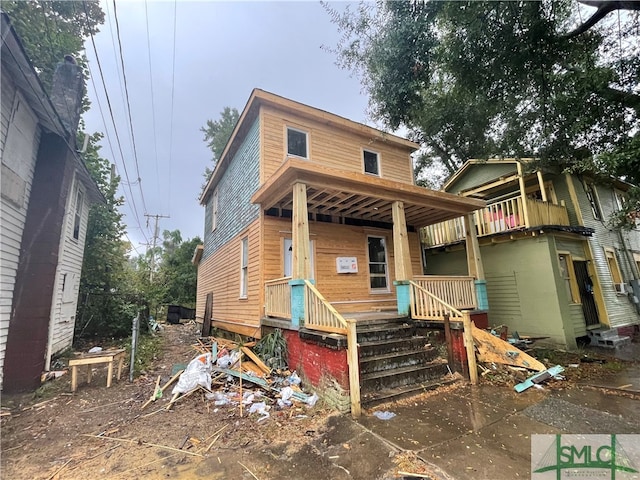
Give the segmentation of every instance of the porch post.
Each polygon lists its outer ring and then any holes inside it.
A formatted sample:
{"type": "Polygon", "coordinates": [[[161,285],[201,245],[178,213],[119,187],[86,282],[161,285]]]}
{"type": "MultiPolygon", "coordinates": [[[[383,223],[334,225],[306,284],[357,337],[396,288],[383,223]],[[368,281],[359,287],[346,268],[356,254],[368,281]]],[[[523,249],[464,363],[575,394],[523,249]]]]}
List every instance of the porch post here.
{"type": "Polygon", "coordinates": [[[308,219],[306,185],[302,183],[296,183],[293,187],[292,235],[292,280],[289,282],[291,286],[291,301],[292,325],[298,327],[304,324],[305,314],[305,304],[304,297],[305,287],[304,280],[310,278],[309,226],[308,219]]]}
{"type": "Polygon", "coordinates": [[[541,194],[542,201],[546,202],[548,201],[546,189],[544,183],[542,172],[539,170],[537,170],[536,173],[538,181],[541,194]]]}
{"type": "Polygon", "coordinates": [[[405,214],[403,202],[398,201],[394,201],[392,205],[393,231],[394,253],[395,279],[394,284],[396,288],[398,314],[404,316],[409,315],[410,309],[410,286],[409,281],[413,278],[405,214]]]}
{"type": "Polygon", "coordinates": [[[520,194],[522,201],[522,208],[523,212],[522,213],[524,218],[525,224],[528,228],[530,226],[528,212],[526,192],[524,177],[522,166],[520,162],[517,162],[517,168],[519,184],[520,194]]]}
{"type": "Polygon", "coordinates": [[[473,213],[469,213],[464,216],[466,241],[466,248],[468,267],[468,274],[475,278],[475,284],[477,307],[480,310],[488,310],[488,301],[485,277],[476,230],[473,213]]]}

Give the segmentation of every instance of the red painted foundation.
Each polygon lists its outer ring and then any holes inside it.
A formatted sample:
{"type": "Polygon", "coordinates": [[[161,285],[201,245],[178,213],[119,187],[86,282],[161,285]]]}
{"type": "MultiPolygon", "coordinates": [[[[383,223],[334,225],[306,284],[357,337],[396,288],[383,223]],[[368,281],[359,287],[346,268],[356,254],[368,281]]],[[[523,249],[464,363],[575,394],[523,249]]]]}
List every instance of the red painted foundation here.
{"type": "Polygon", "coordinates": [[[297,371],[299,375],[314,386],[319,387],[323,378],[330,377],[336,381],[345,390],[349,391],[349,376],[346,350],[336,350],[318,345],[314,343],[305,341],[299,338],[297,331],[289,330],[282,330],[287,342],[289,368],[297,371]]]}

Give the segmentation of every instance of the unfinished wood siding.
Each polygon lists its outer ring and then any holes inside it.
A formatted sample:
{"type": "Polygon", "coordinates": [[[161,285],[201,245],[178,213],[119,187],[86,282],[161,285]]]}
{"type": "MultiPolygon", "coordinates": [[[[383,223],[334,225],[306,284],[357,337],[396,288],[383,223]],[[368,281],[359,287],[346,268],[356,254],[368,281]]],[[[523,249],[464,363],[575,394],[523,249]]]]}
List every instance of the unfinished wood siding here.
{"type": "MultiPolygon", "coordinates": [[[[599,220],[594,218],[588,198],[582,183],[577,177],[570,177],[576,191],[578,201],[583,218],[585,226],[593,228],[595,232],[589,240],[594,263],[604,298],[607,319],[601,317],[600,322],[608,323],[611,328],[620,327],[640,323],[640,318],[628,295],[621,295],[616,293],[613,280],[610,272],[605,252],[606,247],[613,249],[625,283],[633,278],[623,245],[617,232],[607,228],[607,221],[615,210],[611,186],[595,185],[597,197],[601,208],[603,218],[599,220]]],[[[633,232],[633,235],[638,235],[638,232],[633,232]]]]}
{"type": "Polygon", "coordinates": [[[2,146],[0,181],[0,348],[0,389],[2,385],[2,376],[16,276],[21,250],[23,233],[36,163],[40,132],[35,115],[21,96],[17,93],[13,84],[4,74],[2,78],[1,107],[2,114],[0,135],[2,146]]]}
{"type": "MultiPolygon", "coordinates": [[[[396,300],[393,282],[395,278],[394,263],[393,232],[389,230],[344,225],[311,221],[309,225],[310,239],[313,243],[313,253],[314,277],[318,291],[342,313],[369,310],[373,308],[396,305],[396,300]],[[384,237],[386,241],[388,259],[389,291],[385,293],[372,293],[369,286],[367,247],[367,235],[384,237]],[[336,257],[357,257],[358,273],[352,274],[337,274],[336,257]]],[[[263,262],[264,280],[280,278],[284,273],[283,245],[286,238],[291,238],[291,220],[264,216],[264,241],[263,262]]],[[[409,233],[409,242],[413,272],[421,272],[421,263],[419,239],[416,233],[409,233]]]]}
{"type": "Polygon", "coordinates": [[[212,293],[213,300],[212,321],[212,326],[253,337],[260,337],[260,319],[262,314],[261,295],[262,284],[260,270],[260,221],[257,220],[210,255],[199,264],[198,272],[196,317],[203,319],[207,293],[212,293]],[[248,289],[246,298],[240,298],[241,266],[241,243],[244,237],[248,237],[248,289]]]}
{"type": "Polygon", "coordinates": [[[360,173],[364,173],[363,158],[363,149],[378,153],[380,177],[404,183],[413,184],[413,174],[409,148],[392,143],[380,138],[376,139],[349,131],[342,127],[313,120],[270,106],[261,106],[263,155],[259,180],[264,183],[282,163],[287,156],[286,138],[288,126],[307,133],[308,151],[309,161],[319,163],[327,167],[360,173]]]}
{"type": "Polygon", "coordinates": [[[72,346],[76,317],[80,279],[82,267],[89,209],[88,197],[85,189],[76,176],[67,198],[60,247],[59,260],[56,272],[55,286],[52,300],[51,319],[49,338],[49,356],[72,346]],[[73,238],[78,188],[82,192],[81,199],[82,203],[78,239],[73,238]]]}

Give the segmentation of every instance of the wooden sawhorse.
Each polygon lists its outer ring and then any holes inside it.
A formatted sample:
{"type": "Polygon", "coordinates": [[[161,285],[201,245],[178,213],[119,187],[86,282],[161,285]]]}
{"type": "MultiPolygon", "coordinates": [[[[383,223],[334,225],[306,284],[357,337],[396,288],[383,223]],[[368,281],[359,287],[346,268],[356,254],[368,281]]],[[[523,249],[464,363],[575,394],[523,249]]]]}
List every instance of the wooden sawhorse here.
{"type": "Polygon", "coordinates": [[[77,370],[78,366],[87,365],[88,369],[87,379],[87,383],[91,383],[93,366],[99,364],[108,364],[107,383],[107,389],[111,386],[113,371],[113,365],[117,360],[118,364],[116,379],[120,380],[124,359],[126,354],[125,349],[119,349],[117,350],[98,352],[94,354],[84,354],[77,358],[69,360],[69,366],[71,369],[71,389],[74,393],[77,388],[77,370]]]}

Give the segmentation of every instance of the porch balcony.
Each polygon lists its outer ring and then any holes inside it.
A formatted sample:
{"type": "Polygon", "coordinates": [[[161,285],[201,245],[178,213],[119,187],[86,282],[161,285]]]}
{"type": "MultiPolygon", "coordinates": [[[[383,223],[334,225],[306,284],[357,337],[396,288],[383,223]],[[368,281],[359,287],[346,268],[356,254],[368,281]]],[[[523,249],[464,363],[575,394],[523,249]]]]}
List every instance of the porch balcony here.
{"type": "MultiPolygon", "coordinates": [[[[508,199],[489,203],[485,208],[474,212],[474,218],[478,237],[484,237],[490,235],[548,225],[569,226],[570,224],[566,207],[562,205],[557,205],[547,201],[535,200],[519,195],[508,199]]],[[[421,242],[430,247],[445,245],[463,241],[466,235],[465,223],[463,217],[453,219],[427,226],[421,230],[421,242]]]]}

